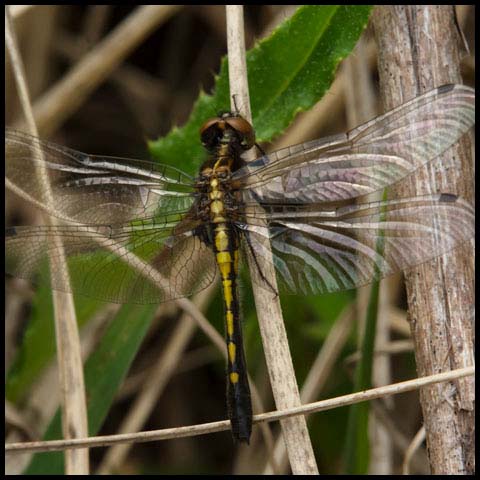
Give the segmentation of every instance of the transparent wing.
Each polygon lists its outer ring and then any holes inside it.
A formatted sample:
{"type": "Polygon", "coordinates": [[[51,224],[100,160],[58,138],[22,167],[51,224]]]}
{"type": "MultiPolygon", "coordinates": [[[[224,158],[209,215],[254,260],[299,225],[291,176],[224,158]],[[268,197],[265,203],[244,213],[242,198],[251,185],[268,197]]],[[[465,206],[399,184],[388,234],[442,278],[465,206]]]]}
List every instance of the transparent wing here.
{"type": "Polygon", "coordinates": [[[118,223],[140,218],[148,218],[158,211],[163,214],[187,212],[194,200],[194,191],[191,177],[172,167],[151,162],[111,157],[92,156],[7,128],[5,134],[6,160],[6,179],[28,199],[58,218],[91,224],[118,223]],[[41,179],[42,175],[49,179],[52,201],[50,207],[47,194],[41,179]]]}
{"type": "Polygon", "coordinates": [[[289,147],[267,155],[249,163],[233,175],[234,180],[241,186],[244,203],[257,202],[263,204],[308,204],[351,199],[377,191],[399,180],[439,155],[458,140],[475,122],[475,95],[473,89],[460,85],[445,85],[418,97],[369,122],[354,129],[346,134],[289,147]]]}
{"type": "Polygon", "coordinates": [[[269,211],[252,210],[247,214],[248,224],[236,223],[237,227],[242,230],[249,245],[245,250],[268,262],[273,262],[281,292],[310,294],[323,293],[355,288],[390,274],[422,263],[448,251],[464,241],[474,237],[474,207],[454,195],[442,194],[364,203],[335,208],[273,208],[269,211]],[[271,254],[266,247],[267,240],[271,246],[271,254]]]}
{"type": "Polygon", "coordinates": [[[100,225],[13,227],[6,231],[7,273],[36,282],[51,279],[53,289],[72,292],[105,301],[120,303],[158,303],[190,295],[208,286],[214,278],[216,269],[215,259],[211,249],[193,232],[200,232],[202,227],[193,230],[191,224],[181,232],[180,223],[175,227],[158,219],[148,222],[134,222],[130,224],[100,225]],[[65,270],[58,263],[64,254],[67,258],[69,281],[65,276],[65,270]]]}

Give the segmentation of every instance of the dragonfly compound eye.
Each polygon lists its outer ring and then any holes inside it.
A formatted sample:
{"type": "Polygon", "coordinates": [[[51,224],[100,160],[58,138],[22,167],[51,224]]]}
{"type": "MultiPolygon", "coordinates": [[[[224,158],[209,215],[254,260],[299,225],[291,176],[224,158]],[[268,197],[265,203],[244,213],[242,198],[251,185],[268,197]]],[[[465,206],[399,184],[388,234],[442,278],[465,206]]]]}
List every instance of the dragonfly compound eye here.
{"type": "Polygon", "coordinates": [[[217,146],[225,128],[225,123],[223,119],[216,117],[208,120],[204,123],[200,130],[201,141],[204,147],[208,150],[212,150],[217,146]]]}
{"type": "Polygon", "coordinates": [[[240,143],[243,149],[247,150],[253,147],[255,143],[255,133],[253,128],[251,124],[241,116],[232,116],[224,120],[237,134],[240,137],[241,141],[240,143]]]}

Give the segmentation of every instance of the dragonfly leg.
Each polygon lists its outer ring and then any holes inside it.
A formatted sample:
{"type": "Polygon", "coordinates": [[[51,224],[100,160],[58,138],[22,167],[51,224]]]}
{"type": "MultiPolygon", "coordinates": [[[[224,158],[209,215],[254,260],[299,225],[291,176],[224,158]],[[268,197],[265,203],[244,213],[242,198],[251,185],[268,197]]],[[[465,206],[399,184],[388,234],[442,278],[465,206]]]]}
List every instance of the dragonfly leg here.
{"type": "Polygon", "coordinates": [[[280,296],[278,292],[271,283],[263,274],[260,267],[254,250],[252,246],[248,231],[246,231],[244,236],[246,240],[247,245],[248,245],[249,252],[253,259],[257,272],[260,277],[268,286],[274,295],[277,297],[280,296]]]}

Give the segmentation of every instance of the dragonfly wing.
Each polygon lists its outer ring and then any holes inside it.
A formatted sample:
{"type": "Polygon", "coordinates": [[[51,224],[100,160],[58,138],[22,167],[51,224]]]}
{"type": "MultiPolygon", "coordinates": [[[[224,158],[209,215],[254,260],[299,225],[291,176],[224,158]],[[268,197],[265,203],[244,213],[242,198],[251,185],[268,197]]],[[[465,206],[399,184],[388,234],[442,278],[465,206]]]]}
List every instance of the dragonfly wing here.
{"type": "Polygon", "coordinates": [[[346,134],[289,147],[259,158],[236,172],[233,177],[242,187],[244,203],[257,202],[263,204],[287,204],[331,202],[354,198],[374,192],[398,181],[421,166],[439,155],[456,142],[475,122],[475,95],[473,89],[460,85],[446,85],[426,93],[359,127],[346,134]]]}
{"type": "Polygon", "coordinates": [[[474,237],[474,207],[454,195],[441,194],[356,204],[332,209],[306,208],[280,212],[250,211],[247,224],[237,223],[237,227],[245,232],[251,250],[256,257],[274,264],[280,291],[288,293],[317,294],[355,288],[390,274],[422,263],[448,251],[464,241],[474,237]]]}
{"type": "Polygon", "coordinates": [[[148,218],[158,210],[164,213],[179,213],[188,211],[194,200],[193,181],[191,177],[172,167],[151,162],[111,157],[92,156],[7,128],[5,132],[6,164],[6,181],[14,191],[54,216],[65,220],[91,224],[119,223],[138,218],[148,218]],[[51,198],[50,196],[42,179],[49,179],[51,198]]]}
{"type": "Polygon", "coordinates": [[[51,279],[53,289],[71,292],[114,303],[158,303],[186,296],[207,287],[214,279],[216,268],[215,260],[211,249],[190,229],[177,234],[175,229],[159,223],[158,219],[149,226],[143,225],[85,225],[18,227],[7,229],[6,242],[7,259],[6,271],[14,276],[38,282],[42,274],[51,279]],[[64,254],[67,259],[69,280],[65,275],[65,269],[58,264],[64,254]]]}

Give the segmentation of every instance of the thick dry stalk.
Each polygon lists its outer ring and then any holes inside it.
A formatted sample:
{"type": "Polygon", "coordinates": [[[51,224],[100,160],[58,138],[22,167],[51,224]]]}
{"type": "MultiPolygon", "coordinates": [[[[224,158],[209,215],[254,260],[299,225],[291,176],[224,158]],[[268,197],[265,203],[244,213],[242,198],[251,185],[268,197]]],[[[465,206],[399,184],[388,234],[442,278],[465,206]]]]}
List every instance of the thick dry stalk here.
{"type": "MultiPolygon", "coordinates": [[[[61,391],[62,423],[63,437],[68,439],[88,436],[88,425],[85,389],[80,341],[73,298],[71,294],[53,291],[52,296],[54,308],[55,332],[59,380],[61,391]]],[[[20,99],[30,133],[38,135],[24,73],[23,64],[21,60],[7,8],[5,12],[5,23],[6,43],[12,64],[20,99]]],[[[76,452],[67,452],[65,456],[65,469],[68,474],[89,474],[89,458],[87,449],[81,449],[76,452]]],[[[50,258],[52,268],[65,272],[64,277],[68,283],[67,263],[60,238],[54,238],[57,250],[62,253],[55,258],[50,258]]],[[[42,169],[38,169],[35,173],[39,176],[41,184],[46,194],[48,206],[52,207],[54,203],[48,177],[42,169]]],[[[50,224],[55,225],[55,220],[50,218],[50,224]]]]}
{"type": "MultiPolygon", "coordinates": [[[[269,375],[276,406],[280,409],[299,406],[301,402],[283,320],[279,298],[269,288],[264,289],[254,288],[254,296],[269,375]]],[[[251,123],[251,118],[243,32],[243,14],[241,6],[227,6],[227,31],[228,41],[230,93],[241,113],[251,123]]],[[[305,418],[301,416],[281,421],[282,432],[287,450],[293,474],[318,474],[318,472],[305,418]]],[[[263,274],[269,281],[271,285],[276,285],[275,276],[271,261],[270,265],[258,258],[259,266],[263,274]]],[[[256,269],[254,265],[250,265],[250,271],[252,275],[256,276],[256,269]]],[[[261,281],[257,278],[257,283],[261,281]]]]}
{"type": "MultiPolygon", "coordinates": [[[[410,325],[414,344],[418,375],[422,376],[473,365],[474,330],[473,245],[469,241],[460,248],[414,269],[406,275],[410,325]]],[[[373,17],[379,53],[379,70],[384,109],[388,110],[435,87],[451,83],[461,83],[459,51],[460,40],[454,19],[454,12],[452,6],[388,6],[376,8],[373,17]]],[[[474,472],[474,377],[422,388],[420,393],[431,469],[433,474],[470,474],[474,472]]],[[[470,201],[473,197],[471,142],[466,134],[457,144],[441,156],[442,166],[436,163],[415,173],[410,183],[397,190],[401,196],[409,196],[429,188],[448,193],[455,193],[470,201]]]]}

